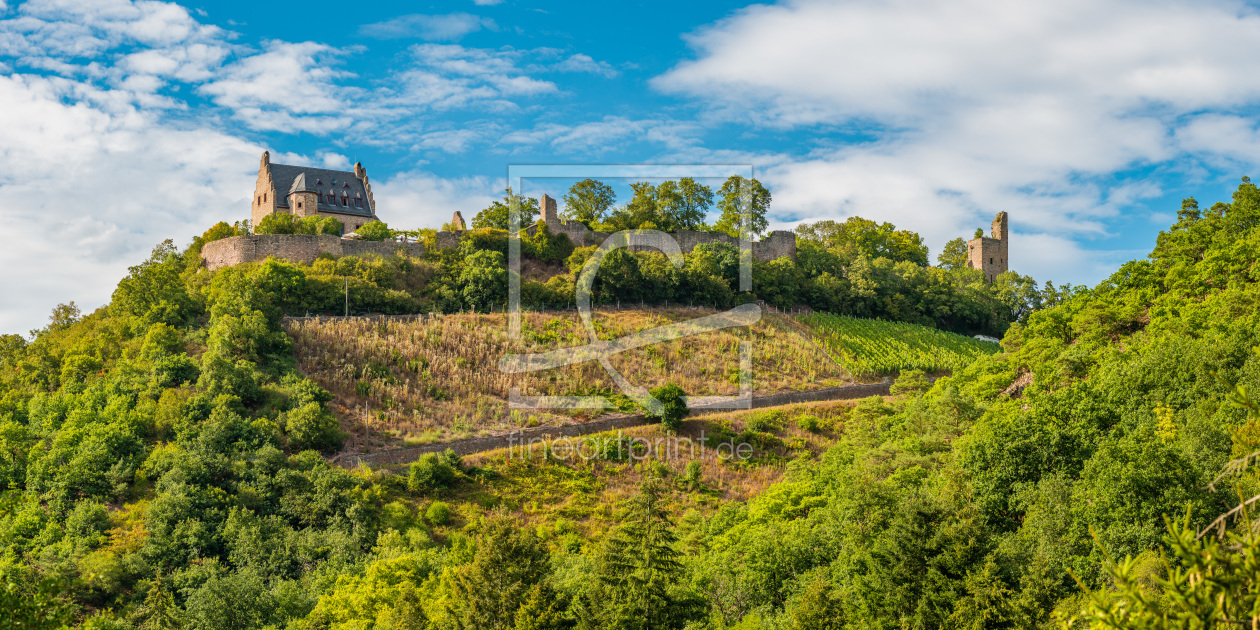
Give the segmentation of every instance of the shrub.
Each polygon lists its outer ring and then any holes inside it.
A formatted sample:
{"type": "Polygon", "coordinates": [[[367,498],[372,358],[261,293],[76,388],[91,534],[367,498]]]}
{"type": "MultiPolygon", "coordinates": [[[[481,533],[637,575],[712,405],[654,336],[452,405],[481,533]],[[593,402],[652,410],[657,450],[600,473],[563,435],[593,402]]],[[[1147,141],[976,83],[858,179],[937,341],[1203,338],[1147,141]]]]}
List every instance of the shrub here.
{"type": "Polygon", "coordinates": [[[451,486],[456,478],[456,470],[445,457],[432,453],[424,455],[410,466],[409,471],[407,485],[412,492],[425,493],[442,490],[451,486]]]}
{"type": "Polygon", "coordinates": [[[392,233],[389,229],[386,223],[379,221],[372,221],[356,229],[356,232],[361,239],[372,241],[383,241],[392,237],[392,233]]]}
{"type": "Polygon", "coordinates": [[[693,460],[687,464],[683,480],[688,487],[694,489],[700,486],[703,469],[703,463],[699,460],[693,460]]]}
{"type": "Polygon", "coordinates": [[[300,406],[284,414],[286,432],[291,446],[298,450],[332,450],[340,447],[346,438],[336,419],[322,408],[319,403],[311,402],[300,406]]]}
{"type": "Polygon", "coordinates": [[[767,432],[776,431],[781,428],[781,424],[782,412],[777,410],[755,413],[746,421],[745,425],[748,430],[758,432],[767,432]]]}
{"type": "Polygon", "coordinates": [[[688,411],[686,404],[683,400],[684,392],[680,386],[671,382],[650,391],[651,395],[665,405],[663,411],[659,416],[649,412],[645,413],[646,418],[659,421],[666,431],[675,432],[681,427],[683,418],[687,415],[688,411]]]}
{"type": "Polygon", "coordinates": [[[449,521],[450,517],[450,510],[448,505],[442,502],[433,502],[427,509],[425,513],[425,517],[428,522],[433,525],[438,526],[446,525],[449,521]]]}
{"type": "Polygon", "coordinates": [[[820,431],[822,427],[822,421],[816,416],[809,414],[802,414],[796,418],[797,426],[802,430],[812,433],[816,433],[820,431]]]}
{"type": "Polygon", "coordinates": [[[255,228],[256,234],[295,234],[299,233],[299,219],[293,215],[285,212],[274,212],[264,217],[255,228]]]}

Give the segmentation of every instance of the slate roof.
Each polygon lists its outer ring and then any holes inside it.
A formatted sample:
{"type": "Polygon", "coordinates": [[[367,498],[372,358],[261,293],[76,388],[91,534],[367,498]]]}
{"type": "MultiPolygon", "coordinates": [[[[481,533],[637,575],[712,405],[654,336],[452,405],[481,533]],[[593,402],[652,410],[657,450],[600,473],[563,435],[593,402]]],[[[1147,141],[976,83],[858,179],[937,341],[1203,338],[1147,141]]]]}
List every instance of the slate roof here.
{"type": "Polygon", "coordinates": [[[288,194],[294,192],[313,192],[320,193],[320,200],[317,207],[319,211],[366,217],[372,217],[373,213],[364,183],[350,171],[340,171],[270,163],[268,167],[277,192],[289,191],[276,199],[277,207],[287,207],[288,194]],[[337,203],[328,203],[328,194],[336,192],[337,203]],[[349,198],[349,204],[342,207],[340,200],[343,195],[349,198]],[[356,207],[355,202],[356,197],[364,199],[362,208],[356,207]]]}

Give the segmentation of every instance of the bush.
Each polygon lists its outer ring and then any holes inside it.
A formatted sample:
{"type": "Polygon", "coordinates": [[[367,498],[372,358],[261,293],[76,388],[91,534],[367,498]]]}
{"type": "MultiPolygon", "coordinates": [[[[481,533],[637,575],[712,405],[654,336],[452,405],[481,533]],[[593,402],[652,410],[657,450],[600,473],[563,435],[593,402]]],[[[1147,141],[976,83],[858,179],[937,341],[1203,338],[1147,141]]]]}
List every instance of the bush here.
{"type": "Polygon", "coordinates": [[[386,223],[379,221],[372,221],[357,229],[356,232],[362,240],[381,241],[392,238],[392,233],[389,229],[386,223]]]}
{"type": "Polygon", "coordinates": [[[442,490],[448,488],[455,482],[457,474],[456,468],[443,456],[433,453],[424,455],[410,466],[407,483],[408,489],[413,492],[426,493],[442,490]]]}
{"type": "Polygon", "coordinates": [[[777,410],[761,412],[754,413],[746,422],[745,425],[748,430],[758,432],[771,432],[781,429],[781,424],[782,412],[777,410]]]}
{"type": "Polygon", "coordinates": [[[649,419],[658,420],[666,431],[675,432],[681,427],[683,418],[687,415],[688,411],[686,404],[683,400],[684,392],[681,387],[671,382],[654,389],[650,393],[664,405],[664,411],[658,416],[649,412],[644,415],[649,419]]]}
{"type": "Polygon", "coordinates": [[[324,451],[333,450],[341,446],[345,438],[336,419],[322,408],[318,402],[310,402],[297,407],[284,415],[286,432],[288,436],[290,446],[298,450],[317,450],[324,451]]]}
{"type": "Polygon", "coordinates": [[[449,522],[450,516],[450,510],[448,505],[442,502],[433,502],[427,509],[425,513],[425,519],[431,524],[437,526],[445,525],[449,522]]]}
{"type": "Polygon", "coordinates": [[[822,427],[822,421],[816,416],[809,414],[802,414],[796,418],[797,426],[802,430],[812,433],[816,433],[820,431],[822,427]]]}
{"type": "Polygon", "coordinates": [[[299,233],[299,219],[290,213],[274,212],[265,216],[258,224],[255,229],[256,234],[294,234],[299,233]]]}

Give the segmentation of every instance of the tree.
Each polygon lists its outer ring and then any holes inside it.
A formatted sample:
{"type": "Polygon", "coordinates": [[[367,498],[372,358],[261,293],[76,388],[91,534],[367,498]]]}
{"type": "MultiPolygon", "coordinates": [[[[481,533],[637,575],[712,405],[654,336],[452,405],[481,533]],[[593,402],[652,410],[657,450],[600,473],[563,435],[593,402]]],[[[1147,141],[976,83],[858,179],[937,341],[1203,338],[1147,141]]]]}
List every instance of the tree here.
{"type": "Polygon", "coordinates": [[[664,220],[659,211],[658,186],[649,182],[636,182],[631,184],[633,195],[632,199],[623,207],[616,209],[602,226],[608,231],[615,231],[631,229],[665,229],[664,220]]]}
{"type": "Polygon", "coordinates": [[[538,199],[514,193],[511,187],[507,187],[502,201],[493,201],[490,206],[479,212],[472,220],[472,228],[477,229],[490,228],[509,230],[510,204],[514,198],[518,204],[518,210],[520,218],[520,227],[524,228],[537,220],[539,204],[538,199]]]}
{"type": "Polygon", "coordinates": [[[550,575],[548,555],[537,539],[532,528],[522,527],[505,512],[500,511],[489,518],[481,527],[472,561],[456,570],[451,580],[448,613],[456,629],[512,629],[518,627],[518,611],[532,602],[536,608],[540,603],[538,595],[534,590],[546,582],[550,575]]]}
{"type": "Polygon", "coordinates": [[[665,430],[672,433],[681,428],[683,418],[688,414],[688,409],[683,399],[684,393],[681,387],[671,382],[651,390],[650,394],[664,405],[664,410],[659,416],[648,412],[645,417],[660,422],[665,430]]]}
{"type": "Polygon", "coordinates": [[[674,181],[666,181],[657,186],[660,213],[670,231],[681,229],[695,230],[704,227],[707,213],[713,202],[713,190],[689,177],[674,181]]]}
{"type": "Polygon", "coordinates": [[[966,268],[968,260],[968,254],[966,242],[961,238],[956,238],[947,242],[937,260],[939,267],[950,270],[966,268]]]}
{"type": "Polygon", "coordinates": [[[889,222],[880,223],[859,217],[850,217],[842,223],[829,220],[797,226],[797,233],[800,238],[816,242],[850,261],[861,255],[871,259],[886,258],[894,262],[908,261],[924,267],[928,264],[928,248],[923,243],[920,235],[910,230],[899,230],[889,222]]]}
{"type": "Polygon", "coordinates": [[[183,260],[172,241],[168,239],[153,249],[150,259],[139,265],[130,267],[128,276],[121,280],[113,294],[110,308],[112,312],[140,317],[151,323],[161,322],[176,326],[181,325],[194,314],[194,306],[181,275],[183,268],[183,260]]]}
{"type": "Polygon", "coordinates": [[[579,627],[618,630],[646,630],[650,628],[682,628],[700,614],[701,607],[697,598],[679,586],[683,581],[685,570],[679,560],[680,554],[675,548],[677,540],[662,498],[663,492],[658,482],[650,479],[640,486],[639,494],[632,500],[629,513],[620,527],[607,538],[596,558],[592,578],[579,608],[579,627]]]}
{"type": "Polygon", "coordinates": [[[477,250],[466,259],[464,267],[457,278],[466,304],[473,309],[488,309],[505,301],[507,296],[507,272],[504,253],[498,251],[488,250],[477,250]]]}
{"type": "Polygon", "coordinates": [[[356,232],[363,240],[374,241],[383,241],[392,237],[392,233],[388,228],[387,224],[378,220],[374,220],[358,228],[356,232]]]}
{"type": "Polygon", "coordinates": [[[745,178],[739,175],[734,175],[727,179],[718,191],[718,205],[721,215],[715,227],[719,230],[735,237],[739,237],[742,230],[746,229],[751,235],[761,235],[768,227],[768,221],[766,217],[771,201],[771,193],[758,180],[745,178]],[[744,218],[746,211],[748,218],[747,224],[744,218]]]}
{"type": "Polygon", "coordinates": [[[256,227],[255,232],[258,234],[294,234],[299,233],[299,219],[293,215],[286,212],[274,212],[265,216],[256,227]]]}
{"type": "Polygon", "coordinates": [[[602,222],[617,198],[612,187],[594,179],[585,179],[574,184],[563,197],[565,208],[564,214],[566,219],[579,221],[589,226],[602,222]]]}

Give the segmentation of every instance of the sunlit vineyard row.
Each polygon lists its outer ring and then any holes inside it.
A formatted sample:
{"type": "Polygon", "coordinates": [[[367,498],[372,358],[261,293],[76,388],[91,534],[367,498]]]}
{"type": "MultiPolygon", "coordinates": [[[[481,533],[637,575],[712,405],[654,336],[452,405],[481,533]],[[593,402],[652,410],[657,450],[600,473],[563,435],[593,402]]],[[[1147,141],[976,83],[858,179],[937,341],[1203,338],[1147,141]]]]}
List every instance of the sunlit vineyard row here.
{"type": "Polygon", "coordinates": [[[918,369],[930,372],[954,372],[983,356],[997,352],[1001,348],[994,343],[912,324],[871,319],[862,319],[826,314],[800,315],[799,320],[811,329],[815,337],[835,359],[853,374],[866,376],[890,374],[909,369],[918,369]]]}

